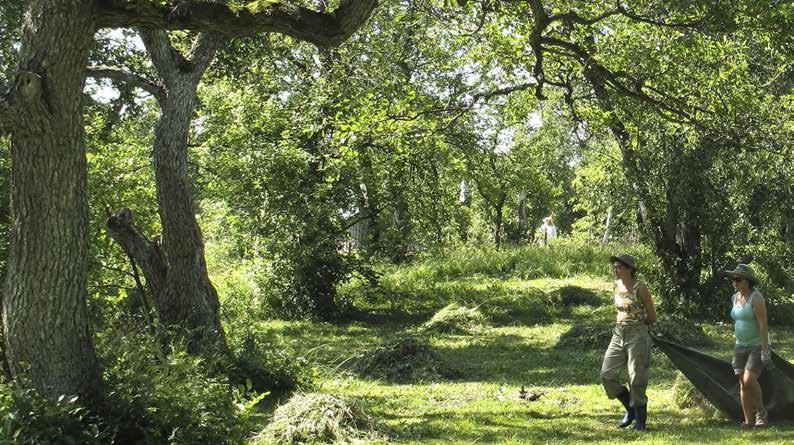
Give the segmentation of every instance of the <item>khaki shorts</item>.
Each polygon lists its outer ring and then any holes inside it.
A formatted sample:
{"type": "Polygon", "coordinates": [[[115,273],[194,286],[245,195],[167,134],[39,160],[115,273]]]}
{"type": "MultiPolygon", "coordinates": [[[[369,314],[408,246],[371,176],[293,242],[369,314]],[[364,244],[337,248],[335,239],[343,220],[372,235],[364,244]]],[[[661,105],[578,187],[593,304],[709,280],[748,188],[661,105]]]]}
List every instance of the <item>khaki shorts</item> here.
{"type": "Polygon", "coordinates": [[[751,371],[756,374],[760,374],[764,367],[761,357],[761,345],[748,347],[736,346],[735,349],[732,364],[736,375],[740,375],[747,371],[751,371]]]}

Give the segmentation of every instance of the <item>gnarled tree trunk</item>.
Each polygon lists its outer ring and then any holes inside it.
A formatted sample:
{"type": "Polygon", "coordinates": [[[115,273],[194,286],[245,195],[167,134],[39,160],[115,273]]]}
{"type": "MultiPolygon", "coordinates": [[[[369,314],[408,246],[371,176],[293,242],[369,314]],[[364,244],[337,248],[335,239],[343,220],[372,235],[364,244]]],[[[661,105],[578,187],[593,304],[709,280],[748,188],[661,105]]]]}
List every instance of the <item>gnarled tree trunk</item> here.
{"type": "Polygon", "coordinates": [[[77,394],[87,406],[98,406],[104,397],[101,369],[94,349],[85,302],[87,294],[87,229],[88,221],[86,185],[87,169],[83,142],[82,101],[85,68],[94,33],[94,0],[73,0],[57,2],[34,0],[29,2],[20,54],[20,62],[15,88],[7,98],[5,107],[13,111],[13,119],[3,119],[12,137],[12,228],[10,252],[3,297],[3,319],[7,358],[14,379],[36,389],[45,396],[55,398],[62,394],[77,394]]]}

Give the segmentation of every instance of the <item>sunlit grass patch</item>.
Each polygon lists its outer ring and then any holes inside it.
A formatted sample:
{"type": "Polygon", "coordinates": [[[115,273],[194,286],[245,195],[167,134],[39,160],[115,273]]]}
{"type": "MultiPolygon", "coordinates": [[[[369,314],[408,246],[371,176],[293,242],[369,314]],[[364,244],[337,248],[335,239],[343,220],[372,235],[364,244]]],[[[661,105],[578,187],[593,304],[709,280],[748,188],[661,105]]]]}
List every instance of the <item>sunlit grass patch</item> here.
{"type": "MultiPolygon", "coordinates": [[[[626,442],[640,444],[720,444],[738,441],[779,444],[794,443],[794,430],[790,424],[774,424],[770,429],[739,436],[737,424],[696,408],[679,408],[674,387],[680,373],[661,351],[653,350],[649,394],[649,432],[639,435],[615,427],[623,411],[618,401],[607,399],[599,380],[600,366],[616,315],[611,304],[612,278],[606,275],[582,274],[567,276],[522,277],[514,272],[522,269],[520,257],[513,266],[503,260],[501,272],[465,271],[466,264],[451,264],[440,273],[432,261],[386,270],[381,282],[386,289],[377,298],[353,303],[378,317],[335,325],[324,323],[268,322],[265,329],[282,332],[292,347],[319,361],[326,371],[320,389],[361,403],[370,415],[388,427],[390,444],[613,444],[626,442]],[[454,379],[440,375],[430,378],[395,379],[350,373],[353,361],[417,329],[438,311],[446,306],[476,308],[491,322],[489,326],[469,331],[435,332],[425,340],[440,362],[459,372],[454,379]],[[560,339],[580,324],[600,331],[593,342],[575,341],[561,348],[560,339]],[[566,288],[586,297],[563,304],[562,291],[566,288]],[[520,397],[522,385],[527,393],[540,394],[535,400],[520,397]]],[[[699,348],[724,359],[732,354],[732,324],[724,323],[705,323],[697,326],[713,343],[699,348]]],[[[772,327],[773,348],[785,358],[794,359],[794,333],[788,328],[772,327]]]]}

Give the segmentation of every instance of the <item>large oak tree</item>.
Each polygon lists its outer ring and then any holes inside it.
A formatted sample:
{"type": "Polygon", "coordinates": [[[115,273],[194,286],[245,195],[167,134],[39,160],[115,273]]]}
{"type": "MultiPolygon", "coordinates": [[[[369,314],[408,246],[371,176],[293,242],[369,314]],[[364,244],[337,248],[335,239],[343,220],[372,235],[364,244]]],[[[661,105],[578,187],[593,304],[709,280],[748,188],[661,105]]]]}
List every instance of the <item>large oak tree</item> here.
{"type": "Polygon", "coordinates": [[[83,142],[82,97],[89,51],[97,28],[139,26],[154,29],[187,29],[216,32],[230,37],[265,32],[278,32],[320,45],[337,45],[362,25],[376,5],[378,0],[343,0],[339,8],[327,14],[275,2],[256,12],[235,11],[222,4],[185,1],[173,5],[156,2],[109,0],[31,0],[28,4],[16,73],[10,90],[0,102],[0,132],[11,135],[12,169],[12,231],[9,264],[4,289],[3,316],[7,358],[14,378],[50,397],[66,394],[79,394],[87,404],[98,406],[104,397],[101,370],[94,348],[86,310],[87,238],[86,160],[83,142]]]}

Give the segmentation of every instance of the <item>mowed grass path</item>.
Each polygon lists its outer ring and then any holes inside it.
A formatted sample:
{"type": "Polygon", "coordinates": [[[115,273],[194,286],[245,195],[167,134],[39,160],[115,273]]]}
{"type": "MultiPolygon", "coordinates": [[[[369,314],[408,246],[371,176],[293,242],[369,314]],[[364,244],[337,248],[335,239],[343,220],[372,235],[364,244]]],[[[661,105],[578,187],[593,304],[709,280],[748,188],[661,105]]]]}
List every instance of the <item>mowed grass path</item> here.
{"type": "MultiPolygon", "coordinates": [[[[607,400],[599,383],[599,371],[603,350],[588,346],[559,348],[559,337],[577,323],[610,325],[614,316],[609,300],[611,282],[600,278],[536,279],[498,278],[477,275],[440,281],[412,282],[409,287],[393,281],[385,299],[370,298],[371,314],[341,325],[320,323],[272,321],[262,327],[287,341],[296,351],[319,362],[324,376],[318,390],[358,401],[389,430],[388,443],[411,444],[605,444],[624,443],[651,444],[794,443],[794,424],[777,424],[763,431],[739,432],[736,422],[706,416],[699,409],[681,410],[674,404],[672,387],[678,372],[662,352],[654,351],[649,392],[649,431],[643,434],[618,429],[615,424],[622,412],[618,402],[607,400]],[[399,337],[406,329],[426,321],[433,312],[453,300],[479,305],[494,320],[493,324],[468,335],[436,334],[430,339],[445,363],[460,371],[462,377],[454,380],[423,381],[404,384],[362,378],[349,371],[355,358],[371,350],[383,341],[399,337]],[[553,303],[554,291],[565,286],[575,286],[596,294],[603,304],[597,307],[583,306],[566,307],[553,303]],[[521,386],[542,396],[534,402],[518,397],[521,386]]],[[[708,352],[726,358],[731,354],[731,324],[704,325],[704,329],[718,344],[708,352]]],[[[790,360],[794,359],[794,330],[773,327],[776,352],[790,360]]]]}

